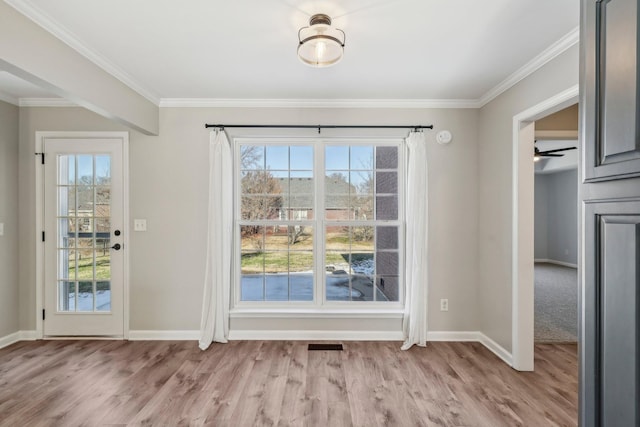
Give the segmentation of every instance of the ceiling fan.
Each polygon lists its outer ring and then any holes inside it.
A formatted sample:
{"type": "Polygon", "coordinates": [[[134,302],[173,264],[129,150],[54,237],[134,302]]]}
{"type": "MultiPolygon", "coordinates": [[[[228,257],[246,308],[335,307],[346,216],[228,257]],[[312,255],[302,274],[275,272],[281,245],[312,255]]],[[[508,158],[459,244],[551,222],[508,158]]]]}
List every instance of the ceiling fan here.
{"type": "Polygon", "coordinates": [[[565,155],[563,154],[556,154],[563,151],[567,151],[577,149],[577,147],[570,147],[541,151],[534,145],[534,160],[535,162],[539,161],[542,157],[561,157],[565,155]]]}

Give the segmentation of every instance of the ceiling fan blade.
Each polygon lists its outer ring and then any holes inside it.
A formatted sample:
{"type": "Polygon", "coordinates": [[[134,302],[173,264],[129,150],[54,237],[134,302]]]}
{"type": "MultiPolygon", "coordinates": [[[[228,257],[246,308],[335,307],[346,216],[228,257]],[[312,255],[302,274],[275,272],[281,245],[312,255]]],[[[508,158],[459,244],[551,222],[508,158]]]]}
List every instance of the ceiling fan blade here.
{"type": "Polygon", "coordinates": [[[557,152],[566,151],[577,149],[577,147],[566,147],[568,148],[551,149],[553,150],[540,151],[539,154],[543,155],[547,153],[553,153],[557,152]]]}
{"type": "Polygon", "coordinates": [[[538,154],[539,156],[548,157],[561,157],[565,155],[563,154],[549,154],[542,152],[538,154]]]}

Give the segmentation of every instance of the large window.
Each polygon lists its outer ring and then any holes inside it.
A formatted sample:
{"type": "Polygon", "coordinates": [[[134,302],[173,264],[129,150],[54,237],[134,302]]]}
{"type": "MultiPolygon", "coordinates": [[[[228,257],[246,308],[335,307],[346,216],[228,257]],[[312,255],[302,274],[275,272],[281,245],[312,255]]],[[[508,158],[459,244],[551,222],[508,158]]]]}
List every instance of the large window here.
{"type": "Polygon", "coordinates": [[[236,155],[236,233],[237,237],[236,300],[239,304],[273,303],[326,305],[362,302],[390,304],[402,301],[401,271],[402,259],[402,149],[399,141],[286,141],[266,139],[237,140],[236,155]]]}

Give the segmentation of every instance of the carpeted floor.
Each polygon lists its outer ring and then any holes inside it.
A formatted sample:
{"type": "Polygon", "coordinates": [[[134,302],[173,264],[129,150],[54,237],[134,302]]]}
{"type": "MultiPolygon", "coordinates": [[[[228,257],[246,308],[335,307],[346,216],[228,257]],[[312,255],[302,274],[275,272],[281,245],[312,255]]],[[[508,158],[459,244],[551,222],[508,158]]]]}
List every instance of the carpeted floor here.
{"type": "Polygon", "coordinates": [[[578,312],[577,308],[578,286],[577,269],[546,263],[535,263],[535,276],[534,307],[535,331],[534,338],[536,343],[549,342],[577,342],[578,312]]]}

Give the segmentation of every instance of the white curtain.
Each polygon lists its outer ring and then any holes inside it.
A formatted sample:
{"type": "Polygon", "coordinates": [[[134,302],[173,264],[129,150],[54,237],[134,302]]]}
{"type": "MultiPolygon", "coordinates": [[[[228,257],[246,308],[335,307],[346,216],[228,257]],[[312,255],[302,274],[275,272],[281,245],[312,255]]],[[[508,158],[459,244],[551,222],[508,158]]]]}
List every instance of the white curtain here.
{"type": "Polygon", "coordinates": [[[428,182],[426,144],[424,133],[420,132],[411,132],[406,141],[408,159],[407,163],[406,224],[406,254],[405,286],[406,292],[403,322],[403,329],[405,340],[401,348],[406,351],[414,345],[426,346],[427,332],[427,311],[428,265],[427,246],[428,236],[428,182]]]}
{"type": "Polygon", "coordinates": [[[226,343],[228,338],[231,276],[232,234],[233,224],[233,209],[232,186],[233,180],[231,147],[224,131],[218,130],[210,133],[209,156],[209,192],[206,266],[200,334],[199,347],[203,350],[207,349],[212,342],[226,343]]]}

